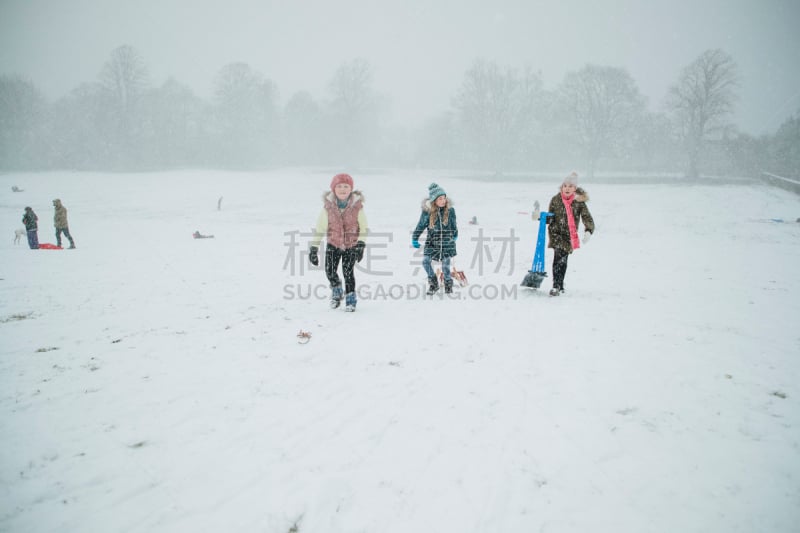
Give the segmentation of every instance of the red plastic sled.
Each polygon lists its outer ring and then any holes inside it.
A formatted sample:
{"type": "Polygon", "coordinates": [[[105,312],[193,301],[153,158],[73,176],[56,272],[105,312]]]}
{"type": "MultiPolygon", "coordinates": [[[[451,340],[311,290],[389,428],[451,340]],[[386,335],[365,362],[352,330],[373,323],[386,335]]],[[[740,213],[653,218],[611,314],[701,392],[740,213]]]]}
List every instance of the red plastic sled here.
{"type": "Polygon", "coordinates": [[[39,245],[39,249],[56,250],[62,250],[63,248],[54,244],[48,243],[40,243],[39,245]]]}

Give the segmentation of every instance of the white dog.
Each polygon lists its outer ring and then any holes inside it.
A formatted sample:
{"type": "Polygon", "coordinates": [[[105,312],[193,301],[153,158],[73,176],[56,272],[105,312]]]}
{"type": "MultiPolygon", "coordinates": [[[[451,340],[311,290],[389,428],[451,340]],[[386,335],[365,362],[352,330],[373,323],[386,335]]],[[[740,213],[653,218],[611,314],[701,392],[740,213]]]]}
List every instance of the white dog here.
{"type": "Polygon", "coordinates": [[[21,240],[22,236],[26,234],[26,230],[24,229],[15,229],[15,233],[14,244],[19,244],[21,240]]]}

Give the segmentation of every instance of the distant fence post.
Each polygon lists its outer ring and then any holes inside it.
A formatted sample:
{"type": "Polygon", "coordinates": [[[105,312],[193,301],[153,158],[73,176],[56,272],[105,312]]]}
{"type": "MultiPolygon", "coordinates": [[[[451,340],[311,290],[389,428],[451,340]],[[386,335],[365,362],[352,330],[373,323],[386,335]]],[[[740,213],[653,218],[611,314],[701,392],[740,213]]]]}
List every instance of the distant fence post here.
{"type": "Polygon", "coordinates": [[[800,181],[775,175],[767,172],[761,172],[761,178],[765,183],[785,189],[800,195],[800,181]]]}

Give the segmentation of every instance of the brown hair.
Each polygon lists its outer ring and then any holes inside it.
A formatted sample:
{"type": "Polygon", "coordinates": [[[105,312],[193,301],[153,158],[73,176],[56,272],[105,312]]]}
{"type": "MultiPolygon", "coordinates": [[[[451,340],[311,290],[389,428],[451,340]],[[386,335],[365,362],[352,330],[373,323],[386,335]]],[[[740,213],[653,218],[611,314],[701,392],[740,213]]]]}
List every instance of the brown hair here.
{"type": "Polygon", "coordinates": [[[447,226],[449,219],[449,205],[445,205],[443,208],[439,208],[434,202],[431,206],[431,209],[429,217],[429,227],[433,228],[439,215],[439,211],[444,211],[444,214],[442,218],[442,224],[447,226]]]}

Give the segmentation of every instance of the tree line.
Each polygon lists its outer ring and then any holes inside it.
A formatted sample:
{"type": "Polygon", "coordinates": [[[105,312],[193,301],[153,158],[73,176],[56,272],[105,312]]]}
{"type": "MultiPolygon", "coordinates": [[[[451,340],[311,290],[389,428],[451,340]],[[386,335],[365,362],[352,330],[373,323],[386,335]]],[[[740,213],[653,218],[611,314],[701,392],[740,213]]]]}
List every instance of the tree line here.
{"type": "Polygon", "coordinates": [[[48,102],[32,82],[12,74],[0,74],[0,170],[76,169],[81,170],[153,170],[186,167],[253,169],[284,165],[384,166],[475,169],[495,173],[582,167],[591,176],[596,170],[682,173],[693,178],[703,174],[753,175],[760,171],[800,177],[800,112],[788,118],[775,134],[756,137],[740,132],[730,121],[738,96],[739,77],[734,59],[719,48],[704,52],[679,72],[658,112],[649,111],[633,77],[623,68],[589,64],[567,75],[554,90],[545,90],[541,74],[529,68],[521,70],[478,59],[467,70],[448,108],[415,130],[393,126],[388,119],[389,99],[372,88],[373,67],[363,58],[344,63],[333,73],[323,99],[300,90],[280,106],[276,83],[244,62],[223,65],[213,81],[213,98],[200,99],[188,86],[170,78],[159,86],[152,86],[146,64],[134,48],[125,44],[112,51],[96,80],[82,84],[55,102],[48,102]]]}

